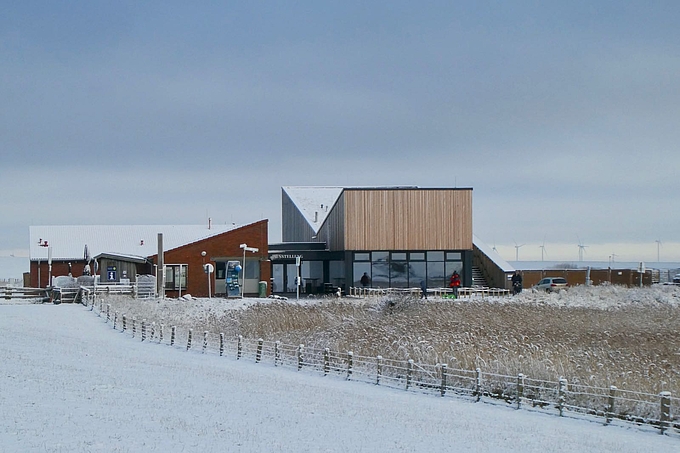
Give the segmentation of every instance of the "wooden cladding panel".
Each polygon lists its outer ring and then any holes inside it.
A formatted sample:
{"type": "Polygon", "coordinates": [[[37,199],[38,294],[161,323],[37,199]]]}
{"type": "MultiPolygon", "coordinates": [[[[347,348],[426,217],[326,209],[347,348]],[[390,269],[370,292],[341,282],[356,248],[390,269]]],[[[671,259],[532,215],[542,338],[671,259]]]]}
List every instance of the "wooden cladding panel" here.
{"type": "Polygon", "coordinates": [[[285,242],[308,241],[312,240],[313,231],[304,217],[284,191],[282,194],[282,241],[285,242]]]}
{"type": "Polygon", "coordinates": [[[472,249],[472,189],[360,189],[344,191],[345,215],[345,249],[350,250],[443,250],[472,249]]]}

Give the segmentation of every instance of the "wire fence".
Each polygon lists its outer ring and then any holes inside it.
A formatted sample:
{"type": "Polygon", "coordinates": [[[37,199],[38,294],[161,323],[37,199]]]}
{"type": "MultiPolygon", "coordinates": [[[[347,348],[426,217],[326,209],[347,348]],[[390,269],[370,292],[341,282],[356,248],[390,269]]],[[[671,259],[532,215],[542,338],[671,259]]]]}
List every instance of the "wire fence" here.
{"type": "Polygon", "coordinates": [[[680,418],[675,414],[680,408],[680,398],[672,396],[669,391],[656,394],[620,389],[614,386],[604,388],[572,383],[561,377],[557,382],[531,378],[520,373],[514,376],[485,372],[480,368],[473,370],[450,368],[445,364],[419,364],[411,360],[396,360],[378,356],[372,357],[355,354],[351,351],[340,351],[286,344],[276,341],[245,338],[240,335],[227,339],[223,333],[205,331],[195,332],[191,329],[169,326],[111,311],[110,305],[104,305],[103,300],[92,294],[82,298],[82,304],[117,330],[143,341],[165,344],[178,348],[254,362],[326,375],[332,375],[349,380],[444,397],[459,397],[478,402],[513,406],[517,409],[536,410],[563,417],[580,417],[601,419],[604,425],[619,423],[632,424],[641,428],[652,428],[663,434],[680,438],[680,418]]]}

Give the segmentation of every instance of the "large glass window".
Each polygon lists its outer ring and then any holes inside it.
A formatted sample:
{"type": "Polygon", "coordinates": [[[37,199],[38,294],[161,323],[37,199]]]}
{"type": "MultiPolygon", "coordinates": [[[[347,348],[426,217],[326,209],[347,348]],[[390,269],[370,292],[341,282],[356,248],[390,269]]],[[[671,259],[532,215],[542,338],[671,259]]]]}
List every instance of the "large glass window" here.
{"type": "Polygon", "coordinates": [[[297,266],[293,263],[291,264],[286,264],[286,276],[285,280],[286,284],[286,292],[296,292],[297,290],[296,282],[297,272],[297,266]]]}
{"type": "Polygon", "coordinates": [[[390,261],[390,287],[397,288],[404,288],[408,287],[409,267],[408,262],[404,260],[405,261],[390,261]]]}
{"type": "Polygon", "coordinates": [[[330,283],[336,286],[340,286],[344,285],[345,281],[345,270],[344,261],[329,261],[329,275],[330,283]]]}
{"type": "Polygon", "coordinates": [[[448,283],[445,272],[444,262],[427,262],[427,286],[431,288],[437,288],[446,287],[448,283]]]}
{"type": "Polygon", "coordinates": [[[385,288],[389,287],[389,264],[386,260],[382,262],[372,262],[372,287],[381,288],[385,288]]]}
{"type": "Polygon", "coordinates": [[[271,287],[272,292],[285,292],[284,281],[284,264],[273,264],[272,269],[272,279],[273,277],[272,285],[272,289],[271,287]]]}
{"type": "Polygon", "coordinates": [[[384,262],[388,261],[389,257],[389,252],[383,251],[375,251],[377,252],[372,252],[372,261],[375,262],[384,262]]]}
{"type": "Polygon", "coordinates": [[[427,261],[444,261],[444,252],[442,251],[428,251],[427,254],[427,261]]]}
{"type": "Polygon", "coordinates": [[[462,266],[463,268],[462,262],[458,261],[448,261],[450,262],[446,262],[446,274],[448,279],[447,286],[450,281],[450,278],[454,271],[456,271],[460,276],[462,282],[462,266]]]}
{"type": "Polygon", "coordinates": [[[450,276],[454,270],[462,275],[463,265],[461,252],[441,251],[393,251],[355,252],[354,256],[352,285],[361,286],[360,279],[365,271],[371,278],[371,286],[377,288],[395,287],[393,288],[419,287],[421,280],[425,280],[429,288],[440,288],[448,286],[450,276]],[[370,263],[365,261],[369,257],[370,263]]]}
{"type": "Polygon", "coordinates": [[[361,287],[363,286],[360,281],[364,273],[368,274],[369,282],[368,287],[372,286],[370,281],[371,275],[371,266],[370,262],[354,262],[353,265],[353,285],[351,286],[357,287],[361,287]]]}
{"type": "Polygon", "coordinates": [[[420,286],[420,280],[426,280],[426,263],[423,261],[413,261],[409,263],[409,287],[416,287],[420,286]]]}

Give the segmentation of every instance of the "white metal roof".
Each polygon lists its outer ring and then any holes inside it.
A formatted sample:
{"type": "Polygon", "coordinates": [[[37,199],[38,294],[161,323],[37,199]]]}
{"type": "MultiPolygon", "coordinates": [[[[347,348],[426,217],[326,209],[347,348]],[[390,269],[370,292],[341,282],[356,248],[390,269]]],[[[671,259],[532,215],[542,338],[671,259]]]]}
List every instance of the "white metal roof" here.
{"type": "Polygon", "coordinates": [[[496,251],[481,240],[477,236],[473,235],[473,244],[478,248],[500,268],[505,272],[514,272],[515,268],[502,258],[496,251]]]}
{"type": "Polygon", "coordinates": [[[205,225],[71,225],[53,226],[29,226],[29,238],[30,242],[29,255],[31,261],[45,261],[48,257],[48,247],[52,249],[52,260],[83,260],[86,246],[91,257],[104,253],[113,253],[145,257],[154,255],[158,252],[157,241],[158,233],[163,233],[163,247],[166,251],[220,234],[241,227],[236,225],[213,225],[209,228],[205,225]],[[48,246],[44,246],[46,241],[48,246]]]}
{"type": "Polygon", "coordinates": [[[321,227],[338,199],[342,193],[344,187],[317,187],[286,186],[282,188],[297,208],[307,221],[315,233],[318,233],[321,227]]]}

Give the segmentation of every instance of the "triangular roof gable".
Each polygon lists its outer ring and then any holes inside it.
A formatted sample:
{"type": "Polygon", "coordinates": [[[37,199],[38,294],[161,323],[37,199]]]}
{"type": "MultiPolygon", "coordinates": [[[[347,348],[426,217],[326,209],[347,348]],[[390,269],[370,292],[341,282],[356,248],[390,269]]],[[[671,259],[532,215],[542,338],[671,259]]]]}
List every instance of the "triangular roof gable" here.
{"type": "Polygon", "coordinates": [[[317,234],[342,193],[343,187],[314,187],[284,186],[283,190],[316,234],[317,234]]]}

